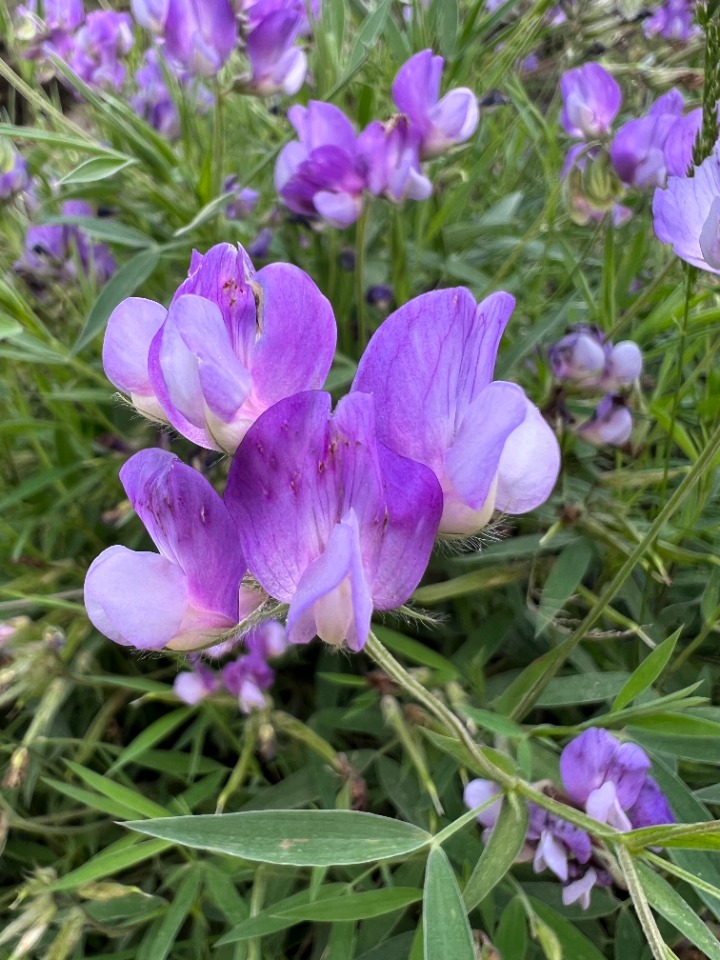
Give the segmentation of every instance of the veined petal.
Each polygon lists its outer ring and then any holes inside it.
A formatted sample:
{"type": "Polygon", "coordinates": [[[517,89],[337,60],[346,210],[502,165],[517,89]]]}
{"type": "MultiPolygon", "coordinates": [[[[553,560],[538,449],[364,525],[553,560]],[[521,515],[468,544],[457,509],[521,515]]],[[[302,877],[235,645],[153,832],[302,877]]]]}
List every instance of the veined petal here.
{"type": "Polygon", "coordinates": [[[237,622],[240,587],[246,568],[236,527],[220,497],[203,476],[166,451],[148,449],[135,454],[120,471],[120,479],[133,506],[161,553],[184,573],[188,598],[196,609],[222,616],[230,626],[237,622]]]}
{"type": "Polygon", "coordinates": [[[358,651],[365,645],[369,631],[373,605],[371,593],[364,574],[357,518],[351,509],[333,529],[324,551],[303,573],[288,613],[287,626],[288,639],[292,643],[307,643],[316,635],[333,646],[341,646],[345,641],[351,650],[358,651]]]}
{"type": "Polygon", "coordinates": [[[184,616],[188,600],[187,581],[181,569],[169,559],[154,553],[136,552],[117,545],[109,548],[96,558],[87,573],[84,590],[85,604],[90,620],[99,631],[117,643],[144,649],[162,649],[178,632],[184,616]]]}

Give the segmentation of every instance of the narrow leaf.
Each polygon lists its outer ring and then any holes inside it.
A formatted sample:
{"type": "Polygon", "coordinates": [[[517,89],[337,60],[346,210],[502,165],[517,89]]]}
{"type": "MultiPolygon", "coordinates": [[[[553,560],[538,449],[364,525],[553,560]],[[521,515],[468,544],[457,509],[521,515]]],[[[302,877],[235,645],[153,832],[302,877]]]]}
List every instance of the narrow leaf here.
{"type": "Polygon", "coordinates": [[[643,889],[650,904],[658,913],[697,947],[708,960],[720,960],[720,944],[706,925],[667,881],[642,863],[636,863],[636,869],[643,889]]]}
{"type": "Polygon", "coordinates": [[[511,868],[524,844],[528,826],[528,808],[524,801],[512,795],[508,795],[503,802],[498,820],[489,838],[488,842],[463,891],[463,896],[467,909],[471,910],[485,899],[511,868]]]}
{"type": "Polygon", "coordinates": [[[424,960],[475,960],[475,951],[466,909],[451,865],[442,847],[433,847],[428,858],[423,899],[423,926],[424,960]]]}

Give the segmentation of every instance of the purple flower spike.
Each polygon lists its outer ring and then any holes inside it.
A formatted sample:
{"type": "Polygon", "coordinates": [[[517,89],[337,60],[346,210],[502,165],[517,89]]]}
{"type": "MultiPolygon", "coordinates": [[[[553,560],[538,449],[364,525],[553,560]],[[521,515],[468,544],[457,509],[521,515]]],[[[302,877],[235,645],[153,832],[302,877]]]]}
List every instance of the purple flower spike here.
{"type": "Polygon", "coordinates": [[[88,14],[85,22],[75,36],[72,50],[69,57],[69,65],[85,83],[92,87],[115,89],[121,86],[124,80],[126,69],[120,58],[126,56],[133,46],[132,25],[131,18],[126,14],[120,14],[113,11],[96,11],[88,14]]]}
{"type": "Polygon", "coordinates": [[[561,90],[563,98],[563,109],[561,115],[561,123],[568,134],[573,137],[590,140],[607,136],[620,107],[622,98],[620,87],[612,76],[599,64],[592,62],[564,73],[561,79],[561,90]]]}
{"type": "Polygon", "coordinates": [[[307,107],[294,105],[287,114],[298,134],[299,140],[287,144],[279,154],[275,170],[275,185],[285,205],[295,212],[308,216],[318,215],[337,228],[347,227],[359,218],[362,207],[362,194],[366,184],[355,132],[351,123],[341,110],[333,105],[312,100],[307,107]]]}
{"type": "Polygon", "coordinates": [[[671,243],[677,256],[696,267],[718,274],[720,273],[720,145],[716,145],[714,151],[700,166],[695,168],[693,177],[669,176],[666,189],[656,189],[653,200],[653,209],[655,233],[662,242],[671,243]]]}
{"type": "Polygon", "coordinates": [[[525,513],[547,500],[559,472],[559,450],[556,438],[535,407],[516,384],[492,380],[499,339],[515,305],[512,296],[497,292],[477,305],[467,289],[459,288],[429,292],[411,301],[389,316],[372,338],[359,365],[352,389],[375,395],[378,435],[395,452],[424,464],[434,471],[443,489],[444,505],[440,533],[461,536],[473,535],[488,523],[495,508],[511,513],[525,513]]]}
{"type": "Polygon", "coordinates": [[[30,179],[26,162],[7,140],[0,139],[0,201],[6,200],[23,191],[29,186],[30,179]]]}
{"type": "Polygon", "coordinates": [[[561,778],[570,799],[575,803],[583,806],[589,815],[622,831],[632,828],[627,813],[638,800],[651,764],[647,754],[637,745],[630,743],[621,743],[604,729],[590,728],[568,744],[563,751],[560,760],[561,778]]]}
{"type": "Polygon", "coordinates": [[[246,567],[235,525],[219,496],[203,476],[184,464],[167,451],[148,449],[133,455],[120,472],[120,478],[132,504],[160,553],[137,552],[116,545],[103,552],[92,564],[85,580],[85,603],[89,618],[99,631],[117,643],[148,649],[188,650],[206,645],[214,638],[232,629],[256,607],[263,597],[257,590],[241,586],[246,567]]]}
{"type": "Polygon", "coordinates": [[[591,420],[581,425],[577,432],[586,441],[599,446],[608,445],[621,447],[628,442],[631,436],[633,427],[632,415],[623,398],[613,395],[606,395],[599,403],[591,420]]]}
{"type": "Polygon", "coordinates": [[[430,158],[446,152],[453,146],[467,141],[476,131],[479,120],[479,110],[475,94],[467,88],[455,88],[440,100],[439,93],[444,61],[442,57],[433,55],[431,50],[427,49],[416,54],[401,67],[393,82],[392,89],[393,100],[400,111],[408,118],[411,128],[419,135],[421,158],[430,158]]]}
{"type": "Polygon", "coordinates": [[[357,393],[343,398],[332,415],[329,394],[312,390],[281,401],[264,413],[249,430],[233,461],[224,498],[242,533],[242,542],[251,572],[272,597],[289,604],[287,635],[290,643],[307,643],[316,635],[330,644],[360,651],[367,640],[373,608],[384,610],[399,606],[410,596],[426,569],[441,511],[441,492],[433,474],[420,464],[395,455],[376,440],[372,398],[357,393]]]}
{"type": "Polygon", "coordinates": [[[291,10],[277,10],[264,18],[250,32],[247,39],[247,54],[251,67],[250,88],[261,96],[268,96],[281,92],[291,96],[298,92],[304,82],[307,69],[307,59],[304,51],[293,44],[301,32],[306,17],[291,10]]]}

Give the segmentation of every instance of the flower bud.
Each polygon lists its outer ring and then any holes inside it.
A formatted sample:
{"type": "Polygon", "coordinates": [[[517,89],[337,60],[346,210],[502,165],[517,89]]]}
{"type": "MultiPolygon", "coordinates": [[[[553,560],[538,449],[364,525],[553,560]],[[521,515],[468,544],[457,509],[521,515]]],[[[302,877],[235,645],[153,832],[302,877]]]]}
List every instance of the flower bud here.
{"type": "Polygon", "coordinates": [[[614,395],[607,395],[600,402],[592,418],[578,429],[578,434],[585,440],[595,445],[623,446],[630,438],[633,427],[632,415],[622,398],[614,395]]]}

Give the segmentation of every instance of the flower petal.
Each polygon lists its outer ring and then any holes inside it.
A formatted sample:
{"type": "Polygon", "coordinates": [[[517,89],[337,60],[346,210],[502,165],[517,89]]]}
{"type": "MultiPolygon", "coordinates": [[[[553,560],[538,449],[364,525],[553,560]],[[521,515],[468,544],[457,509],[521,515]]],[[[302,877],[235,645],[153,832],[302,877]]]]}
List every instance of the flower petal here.
{"type": "Polygon", "coordinates": [[[147,299],[132,297],[121,302],[110,315],[106,330],[103,347],[103,363],[106,375],[113,385],[126,394],[137,394],[149,397],[155,397],[148,371],[148,356],[152,339],[163,324],[168,311],[160,304],[147,299]]]}
{"type": "Polygon", "coordinates": [[[525,399],[526,409],[524,420],[509,436],[503,448],[498,467],[498,481],[495,505],[498,510],[514,515],[528,512],[546,501],[555,486],[560,468],[560,451],[557,438],[536,406],[525,399]]]}

